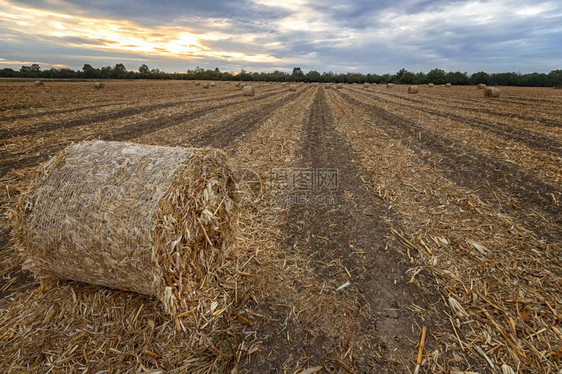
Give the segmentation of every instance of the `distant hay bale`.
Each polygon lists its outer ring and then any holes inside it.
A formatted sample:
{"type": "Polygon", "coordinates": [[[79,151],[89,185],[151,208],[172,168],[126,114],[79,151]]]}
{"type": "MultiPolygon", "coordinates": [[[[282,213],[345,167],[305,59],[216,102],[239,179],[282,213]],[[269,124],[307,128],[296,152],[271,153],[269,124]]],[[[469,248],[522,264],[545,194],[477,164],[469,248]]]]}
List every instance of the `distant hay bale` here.
{"type": "Polygon", "coordinates": [[[297,90],[297,86],[293,84],[289,86],[289,91],[295,91],[297,90]]]}
{"type": "Polygon", "coordinates": [[[212,285],[214,276],[230,254],[236,231],[238,216],[238,201],[231,172],[226,163],[226,156],[222,151],[211,149],[187,149],[117,142],[91,141],[69,146],[39,168],[37,179],[29,191],[23,195],[19,210],[13,215],[16,245],[25,257],[24,268],[33,272],[41,279],[68,279],[158,297],[167,312],[173,315],[206,296],[202,285],[212,285]]]}
{"type": "Polygon", "coordinates": [[[486,88],[486,84],[481,84],[483,83],[477,85],[477,89],[484,89],[486,88]]]}
{"type": "Polygon", "coordinates": [[[446,87],[448,88],[452,86],[451,83],[446,83],[445,86],[446,87]]]}
{"type": "Polygon", "coordinates": [[[343,84],[339,83],[341,84],[336,84],[336,89],[342,89],[343,88],[343,84]]]}
{"type": "Polygon", "coordinates": [[[392,83],[387,83],[386,86],[388,88],[390,88],[394,86],[394,84],[392,83]]]}
{"type": "Polygon", "coordinates": [[[195,86],[199,86],[201,84],[197,81],[195,81],[194,84],[195,86]]]}
{"type": "Polygon", "coordinates": [[[287,84],[287,82],[282,82],[282,86],[286,86],[287,84]]]}
{"type": "Polygon", "coordinates": [[[238,82],[235,84],[235,88],[240,88],[240,82],[238,82]]]}
{"type": "Polygon", "coordinates": [[[255,90],[253,86],[251,86],[247,85],[249,86],[244,86],[242,90],[244,96],[255,96],[255,90]]]}
{"type": "Polygon", "coordinates": [[[434,87],[434,83],[430,83],[429,82],[428,87],[434,87]]]}
{"type": "Polygon", "coordinates": [[[38,81],[34,81],[34,85],[37,87],[42,86],[44,86],[44,83],[42,81],[36,80],[38,81]]]}
{"type": "Polygon", "coordinates": [[[103,83],[101,82],[95,82],[94,84],[94,88],[97,89],[101,89],[105,87],[103,83]]]}
{"type": "Polygon", "coordinates": [[[495,98],[500,97],[500,91],[498,88],[494,87],[487,87],[484,92],[484,96],[486,97],[490,97],[495,98]]]}
{"type": "Polygon", "coordinates": [[[370,87],[370,84],[366,83],[362,86],[367,89],[370,87]]]}
{"type": "Polygon", "coordinates": [[[410,94],[417,94],[419,91],[419,89],[417,85],[411,85],[410,87],[409,85],[408,92],[410,94]]]}
{"type": "Polygon", "coordinates": [[[215,82],[211,82],[210,85],[211,87],[215,87],[215,82]]]}
{"type": "Polygon", "coordinates": [[[224,83],[229,85],[231,82],[229,81],[227,81],[224,83]]]}
{"type": "Polygon", "coordinates": [[[206,82],[202,84],[202,88],[207,89],[209,88],[209,83],[206,82]]]}

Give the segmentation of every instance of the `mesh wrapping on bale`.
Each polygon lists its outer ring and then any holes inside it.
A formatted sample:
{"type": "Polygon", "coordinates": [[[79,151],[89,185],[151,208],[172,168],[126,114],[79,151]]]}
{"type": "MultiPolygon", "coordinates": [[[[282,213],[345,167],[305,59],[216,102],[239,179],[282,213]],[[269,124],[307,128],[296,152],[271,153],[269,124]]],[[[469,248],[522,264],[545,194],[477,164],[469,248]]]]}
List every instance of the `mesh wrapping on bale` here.
{"type": "Polygon", "coordinates": [[[174,314],[196,303],[202,284],[211,281],[215,272],[222,266],[234,240],[238,216],[238,204],[231,172],[227,166],[225,154],[219,150],[175,148],[116,142],[93,141],[69,146],[42,166],[37,181],[23,197],[20,210],[16,216],[16,239],[26,259],[24,266],[42,278],[70,279],[155,296],[162,302],[167,312],[174,314]]]}

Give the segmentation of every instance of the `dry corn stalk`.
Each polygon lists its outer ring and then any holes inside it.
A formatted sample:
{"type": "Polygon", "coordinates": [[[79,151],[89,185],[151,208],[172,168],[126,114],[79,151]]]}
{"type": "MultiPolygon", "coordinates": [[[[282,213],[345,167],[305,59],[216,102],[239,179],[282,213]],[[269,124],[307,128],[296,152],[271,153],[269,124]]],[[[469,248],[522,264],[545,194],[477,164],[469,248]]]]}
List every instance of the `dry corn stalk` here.
{"type": "Polygon", "coordinates": [[[233,241],[237,222],[238,206],[234,183],[223,152],[211,149],[197,149],[175,148],[115,142],[92,141],[69,146],[41,167],[36,184],[22,197],[19,212],[12,215],[15,221],[16,243],[26,259],[23,267],[32,271],[40,277],[75,280],[158,297],[162,302],[166,311],[172,314],[193,304],[201,295],[202,283],[212,281],[213,275],[223,264],[233,241]]]}

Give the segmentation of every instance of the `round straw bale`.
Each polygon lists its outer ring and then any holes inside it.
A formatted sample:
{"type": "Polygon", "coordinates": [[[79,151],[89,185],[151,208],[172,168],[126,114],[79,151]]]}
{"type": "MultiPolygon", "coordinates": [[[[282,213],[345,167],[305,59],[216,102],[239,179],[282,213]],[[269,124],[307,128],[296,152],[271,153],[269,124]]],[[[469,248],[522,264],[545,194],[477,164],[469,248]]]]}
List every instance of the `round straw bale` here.
{"type": "Polygon", "coordinates": [[[240,88],[240,82],[238,82],[235,84],[235,88],[240,88]]]}
{"type": "Polygon", "coordinates": [[[491,97],[495,98],[500,97],[500,91],[498,88],[494,87],[487,87],[484,92],[484,96],[487,97],[491,97]]]}
{"type": "Polygon", "coordinates": [[[44,86],[44,83],[42,81],[36,80],[38,81],[34,81],[34,85],[38,87],[39,86],[44,86]]]}
{"type": "Polygon", "coordinates": [[[429,82],[428,87],[434,87],[434,83],[430,83],[429,82]]]}
{"type": "Polygon", "coordinates": [[[297,90],[297,86],[293,84],[289,86],[289,91],[295,91],[297,90]]]}
{"type": "Polygon", "coordinates": [[[37,179],[34,184],[22,198],[19,211],[13,214],[16,246],[25,256],[24,268],[32,271],[41,278],[68,279],[154,296],[160,300],[167,312],[173,314],[205,296],[202,286],[209,283],[230,254],[238,218],[238,200],[231,171],[226,164],[226,155],[220,150],[176,148],[118,142],[91,141],[69,146],[39,168],[37,179]]]}
{"type": "Polygon", "coordinates": [[[251,86],[247,85],[249,86],[244,86],[242,90],[244,96],[255,96],[255,90],[253,86],[251,86]]]}
{"type": "Polygon", "coordinates": [[[486,84],[481,84],[483,83],[477,85],[477,89],[484,89],[486,88],[486,84]]]}
{"type": "Polygon", "coordinates": [[[387,83],[386,86],[388,88],[390,88],[394,86],[394,84],[392,83],[387,83]]]}
{"type": "Polygon", "coordinates": [[[341,84],[336,84],[336,89],[342,89],[343,88],[343,84],[339,83],[341,84]]]}
{"type": "Polygon", "coordinates": [[[445,87],[451,87],[451,83],[447,83],[446,82],[445,87]]]}
{"type": "Polygon", "coordinates": [[[211,82],[210,85],[211,87],[215,87],[215,82],[211,82]]]}
{"type": "Polygon", "coordinates": [[[202,88],[207,89],[209,88],[209,83],[205,82],[202,84],[202,88]]]}
{"type": "Polygon", "coordinates": [[[419,90],[417,85],[410,85],[408,89],[408,93],[412,94],[416,94],[420,91],[419,90]]]}
{"type": "Polygon", "coordinates": [[[104,84],[101,82],[95,82],[94,84],[94,88],[96,89],[100,89],[104,88],[104,84]]]}
{"type": "Polygon", "coordinates": [[[195,81],[194,84],[195,86],[199,86],[201,84],[197,81],[195,81]]]}

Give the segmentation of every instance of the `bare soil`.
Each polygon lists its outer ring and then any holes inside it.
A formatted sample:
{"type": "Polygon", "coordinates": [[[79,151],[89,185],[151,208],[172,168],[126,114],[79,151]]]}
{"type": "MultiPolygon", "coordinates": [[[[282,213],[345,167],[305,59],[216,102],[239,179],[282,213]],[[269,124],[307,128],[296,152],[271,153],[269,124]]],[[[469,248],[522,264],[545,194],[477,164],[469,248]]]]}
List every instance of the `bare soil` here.
{"type": "Polygon", "coordinates": [[[188,82],[109,82],[103,90],[94,90],[89,82],[49,82],[38,88],[27,82],[0,82],[0,320],[6,328],[0,334],[0,371],[73,372],[82,370],[200,372],[298,373],[310,367],[326,373],[410,373],[416,365],[422,326],[428,329],[419,372],[497,372],[503,363],[522,373],[561,371],[560,358],[562,301],[560,297],[562,244],[562,115],[560,90],[505,87],[499,99],[485,99],[475,87],[421,88],[419,95],[408,95],[403,86],[362,88],[346,84],[341,91],[307,83],[291,93],[285,85],[255,83],[257,96],[244,98],[239,89],[222,82],[207,91],[188,82]],[[34,168],[71,143],[88,139],[118,140],[172,146],[211,146],[227,150],[233,169],[246,170],[253,180],[240,180],[240,189],[253,185],[243,208],[238,254],[229,266],[237,276],[236,295],[211,331],[198,332],[175,330],[171,321],[150,298],[68,282],[59,284],[58,293],[42,295],[32,274],[21,270],[22,260],[10,241],[11,226],[6,216],[30,181],[34,168]],[[269,185],[273,170],[309,172],[338,171],[338,188],[277,190],[269,185]],[[207,338],[204,347],[185,347],[186,338],[196,333],[207,338]],[[64,300],[81,299],[81,308],[66,309],[64,300]],[[100,334],[105,326],[113,326],[111,335],[100,334]],[[102,316],[95,309],[112,310],[102,316]],[[453,298],[464,310],[455,310],[453,298]],[[301,203],[283,200],[298,197],[301,203]],[[125,301],[130,308],[116,307],[125,301]]]}

